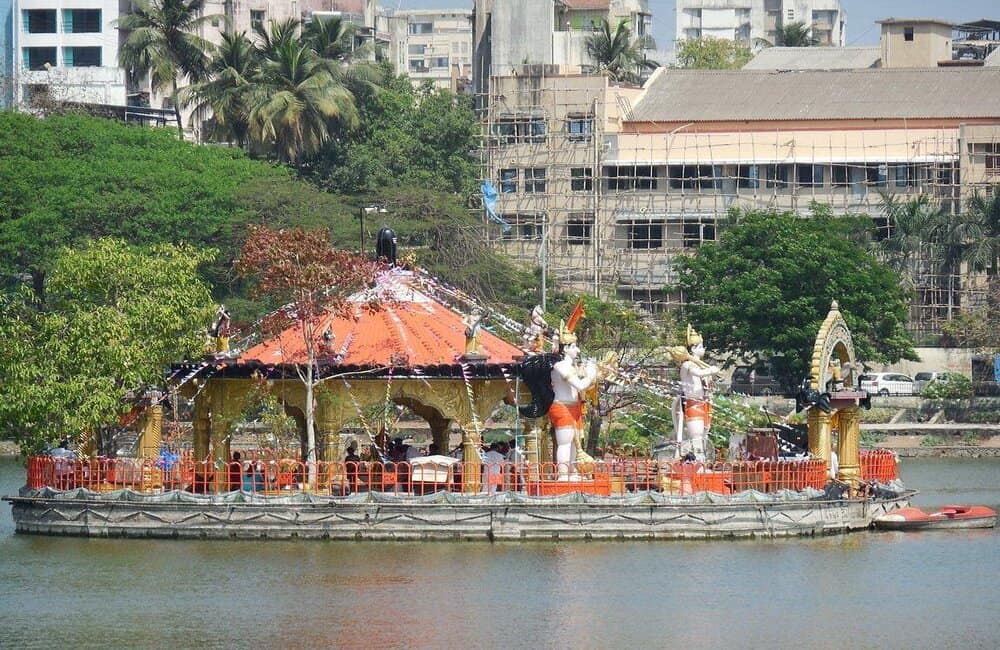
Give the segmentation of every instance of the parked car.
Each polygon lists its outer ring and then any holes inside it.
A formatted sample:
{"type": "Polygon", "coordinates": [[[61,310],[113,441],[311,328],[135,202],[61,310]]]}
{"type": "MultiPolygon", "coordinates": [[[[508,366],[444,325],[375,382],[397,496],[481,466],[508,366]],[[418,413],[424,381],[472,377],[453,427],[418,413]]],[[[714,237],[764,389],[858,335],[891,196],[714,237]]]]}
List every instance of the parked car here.
{"type": "Polygon", "coordinates": [[[896,373],[883,372],[881,373],[870,373],[862,374],[859,378],[859,388],[869,393],[882,396],[897,395],[914,395],[914,380],[907,375],[896,373]]]}
{"type": "Polygon", "coordinates": [[[792,378],[782,376],[776,373],[768,363],[762,363],[751,366],[747,365],[737,366],[733,372],[730,384],[730,393],[756,396],[783,395],[793,395],[796,390],[796,382],[792,378]]]}
{"type": "Polygon", "coordinates": [[[929,372],[919,372],[914,375],[914,387],[913,385],[914,394],[920,395],[924,388],[928,384],[933,380],[943,374],[943,372],[935,371],[931,371],[929,372]]]}

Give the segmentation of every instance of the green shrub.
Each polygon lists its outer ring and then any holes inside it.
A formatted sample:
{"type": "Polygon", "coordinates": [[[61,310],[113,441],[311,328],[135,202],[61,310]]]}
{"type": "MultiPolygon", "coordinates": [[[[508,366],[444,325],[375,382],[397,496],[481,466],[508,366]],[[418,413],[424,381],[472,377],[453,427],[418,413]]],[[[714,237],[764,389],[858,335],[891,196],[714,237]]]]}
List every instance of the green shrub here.
{"type": "Polygon", "coordinates": [[[963,375],[956,373],[946,373],[942,376],[931,381],[923,390],[921,394],[925,399],[959,399],[971,397],[973,392],[971,380],[963,375]]]}
{"type": "Polygon", "coordinates": [[[921,447],[931,447],[946,446],[946,441],[942,437],[934,435],[929,435],[924,437],[920,444],[921,447]]]}

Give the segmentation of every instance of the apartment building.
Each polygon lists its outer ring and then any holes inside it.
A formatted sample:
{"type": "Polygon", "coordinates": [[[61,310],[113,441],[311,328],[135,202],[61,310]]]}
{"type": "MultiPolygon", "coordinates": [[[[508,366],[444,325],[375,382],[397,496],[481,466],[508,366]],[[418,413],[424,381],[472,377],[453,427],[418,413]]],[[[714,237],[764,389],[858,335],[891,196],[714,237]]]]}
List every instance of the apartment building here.
{"type": "Polygon", "coordinates": [[[510,75],[524,65],[575,66],[586,69],[593,65],[586,52],[586,41],[597,26],[605,22],[613,26],[624,20],[629,25],[632,37],[643,38],[648,50],[656,49],[651,36],[652,15],[649,0],[475,0],[473,12],[473,73],[475,93],[480,98],[487,99],[489,79],[493,76],[510,75]]]}
{"type": "Polygon", "coordinates": [[[10,90],[8,96],[11,104],[28,106],[43,104],[47,101],[67,101],[124,105],[126,92],[124,72],[117,65],[119,39],[115,23],[118,18],[118,2],[110,0],[13,0],[11,7],[12,27],[8,51],[10,59],[10,90]]]}
{"type": "Polygon", "coordinates": [[[844,46],[846,41],[846,15],[838,0],[675,0],[676,28],[675,36],[677,40],[711,37],[739,41],[753,46],[763,40],[773,44],[777,44],[777,30],[784,25],[800,22],[810,27],[812,35],[820,45],[844,46]]]}
{"type": "MultiPolygon", "coordinates": [[[[659,69],[642,89],[612,85],[606,78],[527,65],[515,74],[492,79],[493,100],[486,116],[485,174],[498,191],[497,213],[512,227],[492,232],[497,247],[532,264],[545,259],[549,277],[561,284],[605,296],[621,296],[658,312],[684,300],[673,288],[675,255],[717,238],[718,224],[730,208],[772,208],[808,213],[813,201],[832,206],[835,213],[867,214],[887,234],[882,192],[903,196],[932,195],[955,213],[974,189],[1000,183],[1000,68],[870,69],[831,71],[698,71],[659,69]]],[[[912,318],[915,329],[932,332],[964,306],[974,305],[984,297],[974,277],[946,278],[930,268],[917,289],[912,318]]]]}
{"type": "Polygon", "coordinates": [[[402,42],[395,46],[403,55],[396,64],[397,73],[408,75],[416,86],[429,80],[436,88],[448,89],[454,92],[464,92],[470,88],[472,75],[472,9],[443,9],[437,10],[394,11],[391,15],[403,23],[393,36],[402,42]]]}

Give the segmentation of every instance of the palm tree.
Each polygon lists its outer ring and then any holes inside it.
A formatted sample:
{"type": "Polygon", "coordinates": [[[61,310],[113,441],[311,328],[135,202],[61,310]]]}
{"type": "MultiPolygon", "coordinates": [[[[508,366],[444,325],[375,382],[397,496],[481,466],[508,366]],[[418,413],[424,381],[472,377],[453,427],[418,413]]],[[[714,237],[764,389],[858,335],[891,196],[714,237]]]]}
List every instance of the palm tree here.
{"type": "Polygon", "coordinates": [[[778,27],[775,36],[775,41],[773,42],[763,38],[757,38],[753,39],[754,48],[767,48],[776,46],[787,47],[810,47],[820,45],[820,41],[812,35],[810,26],[808,26],[803,22],[793,22],[778,27]]]}
{"type": "Polygon", "coordinates": [[[802,22],[792,22],[779,27],[776,34],[776,45],[786,47],[809,47],[819,45],[819,40],[812,35],[811,27],[802,22]]]}
{"type": "Polygon", "coordinates": [[[153,91],[169,86],[171,90],[170,98],[175,112],[179,135],[184,137],[179,108],[178,78],[195,82],[203,80],[208,70],[210,43],[195,34],[199,28],[217,16],[202,15],[206,0],[134,0],[132,12],[123,16],[118,22],[119,28],[128,34],[119,51],[119,63],[133,81],[149,75],[153,91]]]}
{"type": "Polygon", "coordinates": [[[940,206],[934,206],[927,195],[921,195],[902,201],[894,195],[884,192],[882,196],[885,212],[888,222],[889,236],[875,244],[875,254],[901,275],[905,286],[913,290],[921,284],[925,264],[930,252],[930,240],[944,217],[940,206]]]}
{"type": "Polygon", "coordinates": [[[357,122],[358,116],[353,94],[329,72],[327,63],[307,45],[297,40],[279,39],[271,42],[269,50],[263,52],[264,59],[251,96],[249,119],[250,134],[257,142],[272,149],[280,160],[295,163],[314,153],[331,138],[331,127],[336,123],[352,129],[357,122]]]}
{"type": "Polygon", "coordinates": [[[604,21],[586,41],[586,53],[596,62],[598,71],[606,71],[613,80],[626,83],[640,83],[642,71],[655,69],[658,65],[655,61],[647,60],[644,55],[645,47],[645,39],[632,39],[630,30],[625,20],[621,20],[613,32],[608,22],[604,21]]]}
{"type": "Polygon", "coordinates": [[[978,190],[974,192],[967,202],[966,211],[967,216],[976,222],[981,230],[981,236],[970,242],[966,255],[966,259],[973,270],[986,270],[989,276],[995,279],[1000,271],[1000,186],[994,186],[991,190],[982,195],[978,190]]]}
{"type": "Polygon", "coordinates": [[[249,130],[249,97],[253,87],[253,82],[260,69],[260,55],[245,33],[222,33],[222,42],[216,49],[208,70],[209,78],[205,81],[194,84],[181,92],[181,98],[185,105],[191,103],[196,106],[196,114],[205,109],[210,109],[213,115],[211,122],[214,136],[230,142],[234,141],[241,147],[247,147],[249,130]]]}

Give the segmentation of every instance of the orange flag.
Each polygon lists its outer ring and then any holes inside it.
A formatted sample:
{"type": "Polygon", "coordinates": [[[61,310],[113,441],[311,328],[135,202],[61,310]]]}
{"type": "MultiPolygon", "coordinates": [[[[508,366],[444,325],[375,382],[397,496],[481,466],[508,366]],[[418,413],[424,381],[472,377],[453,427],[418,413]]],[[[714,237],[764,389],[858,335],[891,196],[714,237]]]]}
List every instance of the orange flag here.
{"type": "Polygon", "coordinates": [[[565,326],[567,331],[573,332],[579,320],[585,315],[583,303],[583,299],[580,299],[574,308],[565,326]]]}

